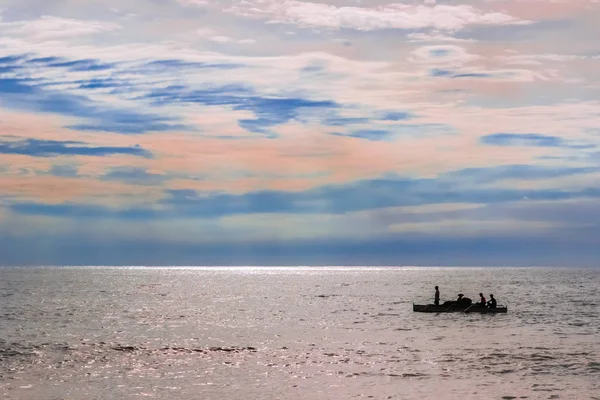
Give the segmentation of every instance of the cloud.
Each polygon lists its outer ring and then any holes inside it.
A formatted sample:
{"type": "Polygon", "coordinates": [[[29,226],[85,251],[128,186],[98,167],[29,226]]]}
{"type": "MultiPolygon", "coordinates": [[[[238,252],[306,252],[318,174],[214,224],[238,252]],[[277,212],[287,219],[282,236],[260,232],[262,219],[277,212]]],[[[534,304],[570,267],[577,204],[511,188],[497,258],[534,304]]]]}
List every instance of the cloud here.
{"type": "Polygon", "coordinates": [[[75,37],[85,35],[89,35],[110,32],[121,28],[117,23],[110,22],[87,20],[79,20],[63,18],[51,16],[44,16],[36,20],[0,23],[0,27],[9,32],[29,37],[34,40],[48,40],[69,37],[75,37]]]}
{"type": "Polygon", "coordinates": [[[56,207],[60,210],[71,202],[78,202],[73,212],[82,214],[84,210],[97,209],[108,215],[123,207],[130,207],[133,199],[143,206],[148,206],[157,201],[163,196],[160,189],[145,185],[131,185],[115,181],[105,181],[68,176],[36,175],[13,175],[1,174],[0,179],[0,197],[6,207],[18,209],[25,214],[31,213],[38,214],[43,210],[49,212],[56,207]]]}
{"type": "MultiPolygon", "coordinates": [[[[15,245],[27,241],[28,249],[35,249],[41,237],[53,238],[52,246],[62,258],[52,259],[59,263],[106,264],[107,258],[89,258],[95,254],[119,255],[110,259],[110,263],[123,264],[165,265],[170,259],[170,264],[285,265],[398,265],[398,259],[431,265],[439,264],[441,258],[447,264],[499,265],[529,263],[540,266],[541,255],[550,253],[556,266],[568,259],[570,265],[597,260],[593,254],[598,243],[598,199],[579,200],[545,202],[525,201],[482,206],[454,204],[416,208],[392,208],[336,215],[326,214],[280,214],[276,219],[268,215],[234,215],[216,219],[149,219],[148,211],[123,217],[113,210],[113,214],[93,207],[73,209],[73,204],[58,205],[44,210],[32,203],[1,209],[5,222],[19,228],[3,231],[0,245],[13,250],[0,252],[5,259],[14,253],[15,245]],[[82,252],[80,256],[66,260],[64,254],[72,255],[82,252]],[[89,218],[93,218],[94,223],[81,223],[89,218]],[[500,258],[502,254],[511,254],[510,258],[500,258]],[[588,259],[582,258],[581,254],[593,255],[588,259]],[[440,230],[433,229],[438,223],[440,230]]],[[[46,263],[54,255],[40,247],[46,263]]]]}
{"type": "MultiPolygon", "coordinates": [[[[468,168],[463,170],[450,172],[444,175],[447,180],[471,184],[478,185],[490,185],[496,182],[514,179],[521,180],[530,182],[523,188],[533,188],[532,180],[544,180],[554,178],[569,177],[573,179],[577,176],[589,176],[588,174],[596,173],[600,171],[599,167],[595,166],[583,167],[567,167],[524,165],[510,165],[506,166],[502,166],[483,168],[468,168]]],[[[510,187],[515,189],[515,186],[510,187]]]]}
{"type": "Polygon", "coordinates": [[[581,55],[555,54],[548,53],[546,54],[515,54],[496,57],[497,59],[506,63],[506,64],[521,65],[543,65],[549,62],[564,62],[582,60],[593,60],[592,56],[581,55]]]}
{"type": "Polygon", "coordinates": [[[173,86],[150,92],[145,98],[152,101],[154,105],[183,104],[188,103],[209,106],[231,106],[234,111],[250,111],[257,117],[253,119],[242,119],[238,122],[243,128],[256,133],[267,133],[266,129],[272,126],[285,123],[293,119],[308,121],[315,117],[318,117],[320,109],[331,109],[339,107],[337,103],[327,100],[312,100],[300,98],[288,98],[276,96],[269,97],[257,95],[252,89],[237,85],[190,90],[180,86],[173,86]]]}
{"type": "Polygon", "coordinates": [[[364,139],[372,141],[378,141],[389,140],[393,138],[393,133],[388,130],[367,129],[363,130],[355,130],[348,134],[344,134],[334,133],[334,135],[338,135],[342,136],[358,138],[364,139]]]}
{"type": "Polygon", "coordinates": [[[88,124],[79,124],[67,125],[68,128],[78,131],[87,131],[110,132],[125,134],[143,134],[148,132],[165,131],[180,131],[190,129],[182,124],[176,124],[161,122],[159,118],[148,116],[131,114],[122,114],[118,113],[112,114],[109,112],[106,114],[112,117],[113,121],[104,121],[100,120],[96,123],[88,124]]]}
{"type": "Polygon", "coordinates": [[[161,174],[155,174],[149,173],[145,168],[127,167],[116,167],[111,169],[99,178],[102,180],[113,181],[113,180],[135,185],[160,185],[170,178],[161,174]]]}
{"type": "Polygon", "coordinates": [[[116,154],[123,154],[141,157],[151,157],[150,153],[140,147],[121,147],[99,146],[92,146],[86,143],[74,141],[60,141],[31,139],[17,140],[9,140],[3,139],[0,135],[0,153],[5,154],[15,154],[26,155],[36,157],[52,157],[62,155],[99,156],[99,157],[116,154]]]}
{"type": "Polygon", "coordinates": [[[444,69],[434,68],[429,71],[429,75],[433,77],[442,77],[455,79],[464,78],[499,78],[500,76],[493,73],[481,72],[466,72],[458,73],[450,70],[444,69]]]}
{"type": "Polygon", "coordinates": [[[479,59],[482,57],[480,56],[468,53],[464,48],[456,45],[439,45],[435,46],[423,46],[412,51],[410,61],[420,63],[424,63],[440,65],[446,65],[459,66],[479,59]]]}
{"type": "Polygon", "coordinates": [[[388,112],[384,112],[382,116],[381,115],[381,120],[394,121],[406,120],[410,119],[414,117],[411,113],[399,111],[390,111],[388,112]]]}
{"type": "Polygon", "coordinates": [[[474,237],[491,236],[497,238],[501,236],[511,237],[516,230],[521,235],[537,235],[552,230],[557,230],[561,228],[578,228],[574,224],[550,222],[546,221],[527,221],[511,219],[493,220],[462,220],[450,220],[427,222],[403,223],[393,225],[389,227],[390,232],[403,233],[407,233],[415,235],[450,235],[462,237],[474,237]]]}
{"type": "Polygon", "coordinates": [[[500,5],[502,9],[524,18],[532,18],[548,20],[567,20],[574,15],[578,15],[592,14],[598,10],[600,5],[597,0],[555,0],[548,2],[545,0],[487,0],[488,3],[496,3],[500,5]],[[529,4],[531,7],[524,7],[523,4],[529,4]],[[544,4],[544,7],[538,6],[538,4],[544,4]]]}
{"type": "Polygon", "coordinates": [[[549,167],[515,166],[461,170],[442,175],[435,179],[371,179],[340,185],[327,185],[299,192],[282,192],[270,191],[252,192],[236,196],[222,194],[206,197],[197,192],[188,190],[172,191],[171,197],[164,202],[173,206],[179,210],[202,216],[237,214],[256,213],[329,213],[334,214],[390,207],[459,203],[493,204],[521,200],[525,197],[532,199],[560,199],[590,196],[598,197],[600,192],[592,190],[569,193],[560,191],[546,190],[538,191],[534,190],[488,189],[481,185],[513,177],[523,177],[531,180],[597,172],[599,168],[583,168],[561,169],[549,167]]]}
{"type": "Polygon", "coordinates": [[[63,61],[56,61],[50,62],[45,66],[49,67],[60,68],[64,68],[68,69],[72,71],[100,71],[109,70],[114,68],[114,64],[107,64],[101,63],[96,60],[84,59],[85,60],[63,61]]]}
{"type": "MultiPolygon", "coordinates": [[[[139,231],[150,232],[153,237],[163,242],[182,243],[194,243],[199,246],[223,243],[228,243],[232,246],[266,243],[297,244],[304,240],[318,240],[330,243],[337,240],[363,241],[370,240],[400,242],[404,240],[453,240],[469,237],[486,238],[493,241],[503,238],[526,238],[535,235],[539,238],[561,237],[565,232],[573,232],[590,227],[590,222],[580,218],[571,219],[554,217],[549,219],[542,212],[526,213],[541,202],[516,201],[506,203],[484,204],[446,204],[411,207],[391,207],[334,214],[330,213],[278,213],[275,219],[271,213],[223,214],[216,218],[199,215],[189,215],[161,210],[156,208],[120,209],[68,203],[49,205],[34,203],[12,203],[7,209],[21,218],[60,218],[64,225],[76,221],[92,220],[96,223],[85,225],[100,228],[94,232],[97,236],[133,240],[139,236],[139,231]]],[[[562,202],[546,202],[546,213],[554,208],[550,205],[562,202]]],[[[585,204],[591,200],[569,200],[575,204],[585,204]]]]}
{"type": "MultiPolygon", "coordinates": [[[[434,179],[371,179],[340,185],[326,185],[297,192],[266,190],[249,192],[237,195],[220,192],[203,192],[189,189],[167,190],[161,200],[154,203],[152,207],[122,207],[117,210],[108,207],[88,209],[86,204],[75,204],[57,206],[40,203],[28,203],[24,206],[13,202],[15,212],[32,215],[68,216],[74,214],[91,218],[99,217],[149,219],[197,218],[212,219],[235,215],[318,214],[340,215],[355,212],[372,211],[394,207],[439,207],[440,212],[460,212],[461,209],[444,209],[444,205],[463,204],[485,204],[490,205],[521,201],[525,199],[536,200],[564,200],[582,198],[600,198],[600,191],[592,188],[570,191],[549,189],[541,190],[527,188],[519,189],[489,187],[491,183],[515,177],[532,180],[598,172],[599,168],[560,169],[548,167],[516,166],[509,168],[473,169],[453,172],[434,179]]],[[[144,179],[161,179],[140,170],[121,170],[121,177],[131,184],[130,177],[137,175],[144,179]]]]}
{"type": "Polygon", "coordinates": [[[26,57],[19,55],[10,55],[8,56],[4,56],[0,57],[0,64],[10,64],[17,63],[23,60],[26,57]]]}
{"type": "Polygon", "coordinates": [[[419,5],[391,4],[372,8],[354,7],[338,7],[326,4],[292,0],[283,2],[272,0],[250,0],[235,3],[225,11],[244,16],[265,18],[271,23],[294,24],[305,27],[336,29],[354,29],[364,31],[383,29],[416,29],[431,28],[452,31],[462,29],[469,25],[499,25],[526,24],[531,22],[516,18],[501,12],[484,12],[469,5],[419,5]]]}
{"type": "Polygon", "coordinates": [[[213,36],[209,38],[211,40],[218,43],[226,43],[234,41],[235,40],[227,36],[213,36]]]}
{"type": "Polygon", "coordinates": [[[560,137],[547,135],[527,133],[528,134],[510,133],[497,133],[484,136],[481,138],[481,142],[486,145],[507,146],[522,146],[545,147],[568,147],[580,149],[592,148],[592,149],[597,147],[594,145],[581,145],[569,144],[569,142],[560,137]]]}
{"type": "Polygon", "coordinates": [[[447,204],[431,204],[415,206],[410,206],[402,207],[398,208],[398,210],[408,214],[422,214],[443,213],[472,210],[477,209],[484,207],[484,204],[462,203],[449,203],[447,204]]]}
{"type": "Polygon", "coordinates": [[[181,5],[188,6],[204,6],[208,4],[209,4],[208,0],[177,0],[181,5]]]}
{"type": "Polygon", "coordinates": [[[231,43],[244,44],[246,45],[251,44],[255,44],[257,40],[251,39],[241,39],[237,40],[231,37],[222,35],[215,35],[217,36],[212,36],[208,37],[209,40],[216,43],[231,43]]]}
{"type": "Polygon", "coordinates": [[[224,63],[202,62],[195,62],[178,59],[158,59],[149,62],[140,67],[134,68],[134,71],[159,73],[160,72],[171,72],[178,69],[190,72],[206,69],[224,70],[235,69],[244,67],[244,64],[238,63],[224,63]]]}
{"type": "Polygon", "coordinates": [[[364,124],[372,128],[356,129],[349,128],[346,133],[335,132],[330,134],[335,136],[348,137],[364,139],[371,141],[382,141],[393,142],[408,137],[431,137],[447,135],[455,135],[456,133],[452,127],[439,124],[419,124],[397,123],[390,123],[387,121],[396,121],[401,120],[402,115],[396,114],[391,114],[381,120],[387,122],[386,124],[377,125],[373,123],[364,124]]]}
{"type": "Polygon", "coordinates": [[[174,118],[170,117],[163,117],[146,113],[114,108],[110,106],[96,103],[85,97],[46,89],[31,79],[0,78],[0,105],[10,108],[57,114],[84,119],[91,122],[79,123],[68,125],[72,129],[81,130],[115,132],[126,134],[137,134],[152,131],[185,130],[186,126],[172,122],[174,118]]]}
{"type": "Polygon", "coordinates": [[[600,174],[597,169],[590,167],[587,172],[583,172],[579,174],[569,175],[563,175],[557,174],[545,178],[532,180],[527,176],[517,176],[498,181],[491,184],[486,185],[486,187],[493,188],[511,188],[545,190],[561,190],[571,192],[586,190],[588,188],[598,187],[600,184],[600,174]]]}
{"type": "Polygon", "coordinates": [[[443,34],[440,32],[435,32],[430,34],[426,33],[411,33],[407,35],[408,42],[454,42],[465,43],[474,42],[474,39],[460,38],[455,37],[443,34]]]}
{"type": "Polygon", "coordinates": [[[28,202],[17,202],[10,204],[8,208],[13,212],[18,214],[34,216],[65,217],[73,217],[89,219],[90,218],[101,219],[103,218],[124,219],[130,220],[139,219],[147,220],[161,217],[157,213],[150,208],[122,210],[108,207],[101,205],[82,204],[65,202],[61,201],[60,203],[55,204],[28,202]]]}
{"type": "Polygon", "coordinates": [[[327,117],[321,122],[325,125],[330,126],[338,126],[345,127],[358,124],[365,124],[371,121],[369,118],[361,117],[350,117],[334,116],[330,116],[332,117],[327,117]]]}
{"type": "Polygon", "coordinates": [[[51,175],[55,176],[64,177],[76,177],[77,175],[77,167],[72,165],[53,165],[49,171],[48,173],[51,175]]]}

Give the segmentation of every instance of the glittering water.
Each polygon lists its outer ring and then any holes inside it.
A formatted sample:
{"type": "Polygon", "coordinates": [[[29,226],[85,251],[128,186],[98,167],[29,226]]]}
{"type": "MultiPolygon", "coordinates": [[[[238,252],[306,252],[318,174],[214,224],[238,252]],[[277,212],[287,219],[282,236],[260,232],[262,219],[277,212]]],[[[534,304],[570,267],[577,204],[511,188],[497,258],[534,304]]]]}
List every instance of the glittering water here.
{"type": "Polygon", "coordinates": [[[13,399],[106,399],[111,398],[242,399],[503,399],[600,399],[600,269],[485,268],[58,268],[0,268],[0,396],[13,399]],[[453,299],[459,291],[476,300],[478,292],[494,293],[500,304],[509,304],[509,313],[502,315],[412,313],[412,303],[430,303],[436,283],[440,287],[442,300],[453,299]]]}

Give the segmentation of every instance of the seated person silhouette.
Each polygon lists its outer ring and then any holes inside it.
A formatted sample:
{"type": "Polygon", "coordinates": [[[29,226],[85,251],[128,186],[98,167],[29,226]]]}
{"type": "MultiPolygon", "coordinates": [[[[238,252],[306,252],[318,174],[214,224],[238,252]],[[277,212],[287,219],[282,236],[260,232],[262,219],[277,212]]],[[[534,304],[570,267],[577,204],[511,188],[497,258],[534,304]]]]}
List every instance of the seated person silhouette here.
{"type": "Polygon", "coordinates": [[[496,299],[495,299],[493,294],[490,294],[490,299],[487,303],[488,307],[491,308],[495,308],[497,307],[497,303],[496,299]]]}
{"type": "Polygon", "coordinates": [[[443,303],[443,306],[448,307],[452,306],[452,305],[466,308],[472,304],[472,300],[470,298],[464,297],[464,294],[459,294],[457,300],[455,301],[447,301],[443,303]]]}
{"type": "Polygon", "coordinates": [[[459,294],[456,303],[459,306],[463,307],[467,307],[471,305],[472,304],[472,300],[470,298],[466,297],[465,298],[463,294],[459,294]]]}
{"type": "Polygon", "coordinates": [[[482,293],[479,293],[480,300],[479,302],[475,304],[475,306],[480,307],[485,307],[487,303],[487,302],[485,298],[482,293]]]}

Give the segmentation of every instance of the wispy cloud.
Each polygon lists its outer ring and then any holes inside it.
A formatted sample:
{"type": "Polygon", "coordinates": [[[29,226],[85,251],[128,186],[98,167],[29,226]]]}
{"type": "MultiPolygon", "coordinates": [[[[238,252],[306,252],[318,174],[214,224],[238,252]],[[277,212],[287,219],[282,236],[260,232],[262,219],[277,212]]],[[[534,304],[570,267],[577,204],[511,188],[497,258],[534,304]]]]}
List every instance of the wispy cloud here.
{"type": "Polygon", "coordinates": [[[548,135],[536,134],[528,133],[524,134],[512,133],[498,133],[487,135],[482,137],[482,143],[489,145],[508,146],[526,146],[549,147],[568,147],[582,149],[592,149],[596,148],[596,145],[590,144],[587,145],[583,144],[572,144],[560,137],[548,135]]]}
{"type": "Polygon", "coordinates": [[[160,185],[169,179],[167,175],[149,173],[146,169],[133,167],[116,167],[111,169],[99,178],[102,180],[106,180],[110,181],[113,180],[135,185],[160,185]]]}
{"type": "Polygon", "coordinates": [[[0,78],[0,92],[2,96],[0,103],[10,108],[65,115],[71,117],[77,117],[90,122],[69,125],[71,129],[81,130],[104,131],[128,134],[142,133],[150,131],[162,131],[187,129],[183,124],[174,123],[173,118],[152,115],[134,110],[129,111],[115,108],[110,105],[99,104],[85,97],[48,89],[34,80],[28,79],[0,78]]]}
{"type": "MultiPolygon", "coordinates": [[[[597,172],[600,168],[580,168],[564,169],[523,166],[514,166],[505,168],[473,169],[452,172],[435,179],[388,179],[366,180],[344,185],[328,185],[298,192],[272,191],[256,191],[237,195],[222,193],[205,193],[193,190],[167,190],[164,199],[157,203],[161,205],[160,209],[133,207],[118,210],[94,206],[89,214],[87,205],[72,204],[68,207],[59,206],[29,205],[24,208],[15,203],[15,211],[28,214],[37,213],[44,215],[62,215],[61,213],[76,213],[93,217],[112,215],[122,217],[171,218],[191,217],[200,218],[221,218],[228,215],[247,214],[319,214],[323,213],[336,214],[399,207],[420,207],[450,204],[500,204],[528,200],[560,200],[593,197],[600,197],[600,191],[591,189],[568,192],[557,190],[498,189],[482,187],[482,185],[517,177],[532,180],[597,172]]],[[[144,181],[164,182],[166,178],[138,169],[115,169],[103,178],[138,184],[144,181]]]]}
{"type": "Polygon", "coordinates": [[[60,155],[100,156],[105,156],[115,154],[125,154],[134,156],[151,157],[150,153],[140,147],[124,147],[94,146],[82,142],[70,141],[37,140],[35,139],[15,140],[0,136],[0,153],[5,154],[14,154],[27,155],[37,157],[52,157],[60,155]]]}
{"type": "Polygon", "coordinates": [[[485,24],[498,25],[525,24],[530,22],[516,18],[501,12],[484,12],[470,5],[417,5],[391,4],[384,6],[370,8],[362,7],[338,7],[326,4],[292,0],[281,3],[277,1],[253,1],[234,2],[226,11],[240,15],[264,18],[271,23],[280,23],[295,24],[306,27],[329,28],[337,29],[346,28],[367,31],[378,29],[420,29],[429,27],[442,30],[458,30],[472,24],[485,24]]]}
{"type": "Polygon", "coordinates": [[[240,86],[228,86],[226,87],[215,87],[207,89],[191,90],[181,87],[168,87],[163,90],[153,91],[145,97],[156,105],[192,103],[210,106],[231,106],[233,110],[250,111],[257,117],[253,119],[243,119],[239,121],[240,125],[251,132],[262,133],[270,126],[286,123],[292,119],[311,119],[311,109],[319,110],[325,108],[334,108],[339,107],[335,102],[324,100],[311,100],[300,98],[286,98],[277,96],[267,97],[256,95],[253,90],[240,86]]]}
{"type": "Polygon", "coordinates": [[[118,24],[111,22],[105,22],[89,20],[86,21],[49,16],[44,16],[36,20],[16,22],[0,22],[0,27],[7,32],[27,36],[34,40],[41,40],[56,39],[60,38],[103,33],[114,31],[120,28],[118,24]]]}
{"type": "Polygon", "coordinates": [[[439,66],[444,65],[452,65],[457,66],[477,60],[481,58],[481,56],[469,53],[462,47],[455,45],[438,45],[436,46],[425,46],[417,48],[412,53],[410,60],[414,62],[434,64],[439,66]]]}

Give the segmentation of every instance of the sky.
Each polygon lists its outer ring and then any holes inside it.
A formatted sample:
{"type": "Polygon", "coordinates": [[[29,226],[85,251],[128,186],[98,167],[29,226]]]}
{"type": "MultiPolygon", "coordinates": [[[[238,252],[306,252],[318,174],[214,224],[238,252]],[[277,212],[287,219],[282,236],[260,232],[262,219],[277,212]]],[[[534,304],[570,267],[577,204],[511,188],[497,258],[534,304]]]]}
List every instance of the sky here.
{"type": "Polygon", "coordinates": [[[600,0],[354,0],[350,1],[254,0],[0,0],[0,265],[431,265],[600,266],[600,0]]]}

